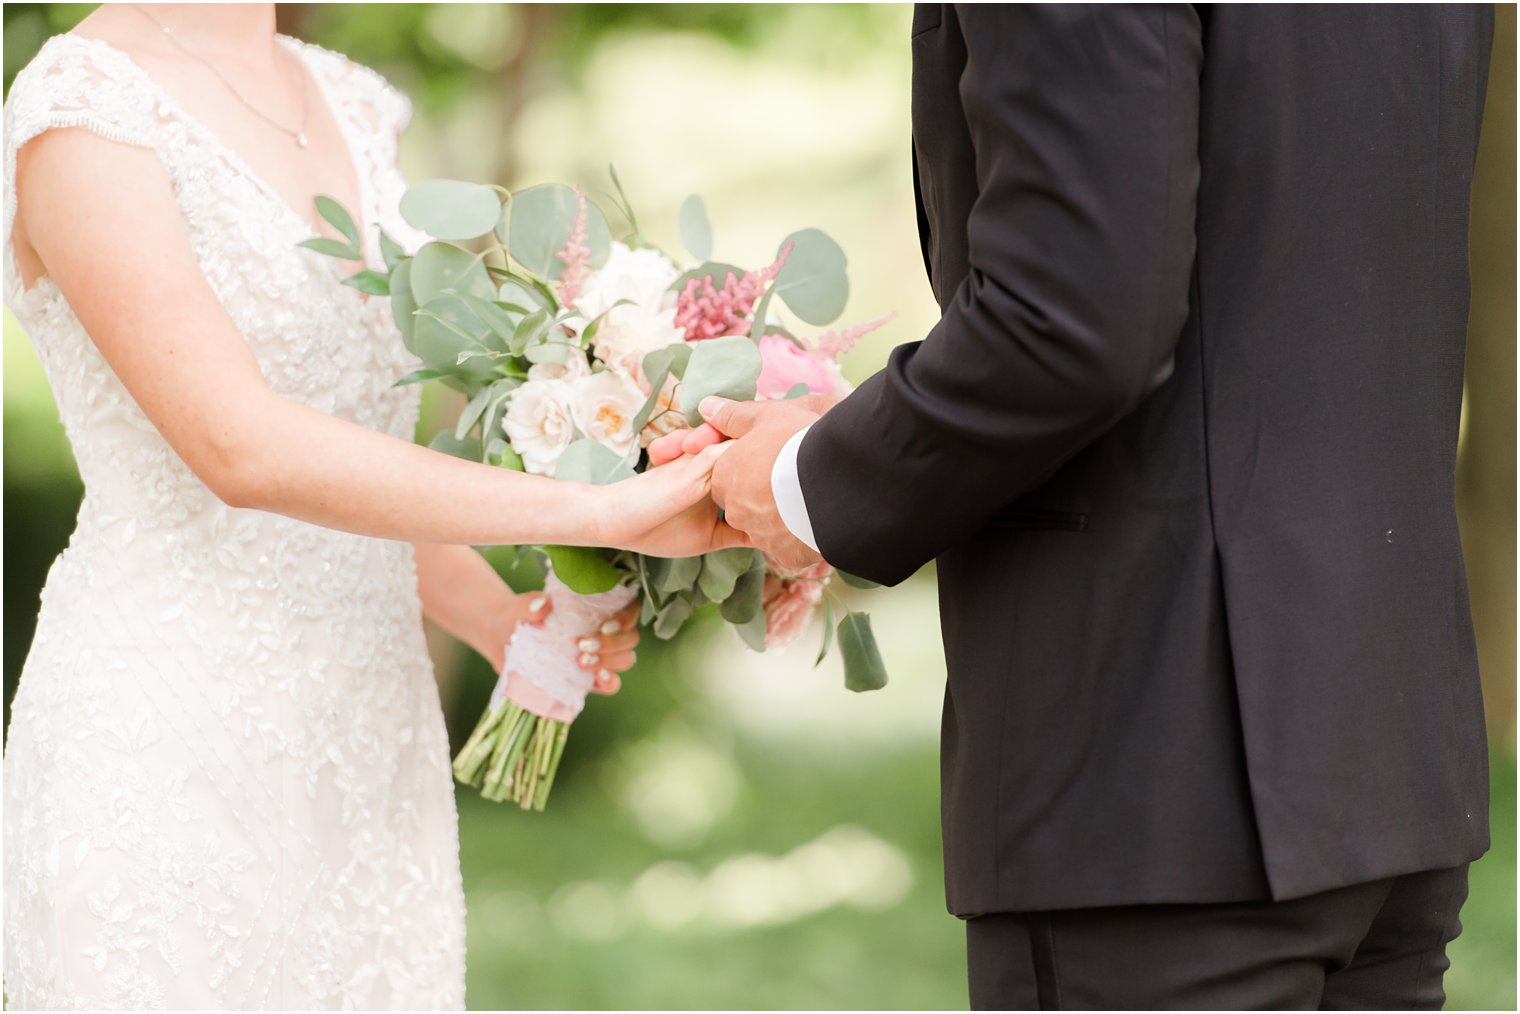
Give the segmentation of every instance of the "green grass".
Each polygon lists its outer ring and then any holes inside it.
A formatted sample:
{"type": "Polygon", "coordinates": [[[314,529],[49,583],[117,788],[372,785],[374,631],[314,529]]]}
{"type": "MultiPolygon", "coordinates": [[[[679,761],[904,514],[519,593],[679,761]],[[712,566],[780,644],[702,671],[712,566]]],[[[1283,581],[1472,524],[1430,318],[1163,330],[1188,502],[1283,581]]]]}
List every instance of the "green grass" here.
{"type": "Polygon", "coordinates": [[[1452,967],[1446,978],[1447,1010],[1512,1010],[1516,1008],[1516,762],[1513,750],[1494,745],[1491,769],[1491,809],[1492,849],[1470,869],[1469,897],[1462,913],[1463,933],[1448,949],[1452,967]]]}
{"type": "MultiPolygon", "coordinates": [[[[529,815],[464,794],[461,801],[463,863],[470,910],[468,998],[471,1008],[776,1009],[965,1009],[963,929],[943,908],[937,815],[937,767],[932,746],[918,743],[894,756],[823,761],[760,751],[754,746],[705,744],[679,727],[609,754],[574,773],[545,814],[529,815]],[[819,885],[844,899],[812,914],[797,911],[796,896],[819,885]],[[662,842],[646,830],[663,826],[679,829],[662,842]],[[805,856],[782,859],[799,846],[821,840],[805,856]]],[[[1463,936],[1451,947],[1450,1009],[1515,1008],[1515,782],[1513,753],[1495,751],[1493,850],[1473,868],[1463,936]]]]}

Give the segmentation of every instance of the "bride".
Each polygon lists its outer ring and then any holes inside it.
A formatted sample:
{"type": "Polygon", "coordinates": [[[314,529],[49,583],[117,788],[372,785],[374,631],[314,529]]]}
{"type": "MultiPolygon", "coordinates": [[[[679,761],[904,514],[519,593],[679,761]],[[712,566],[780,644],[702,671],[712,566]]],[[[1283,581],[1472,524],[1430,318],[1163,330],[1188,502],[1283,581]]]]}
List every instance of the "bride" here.
{"type": "MultiPolygon", "coordinates": [[[[376,74],[332,53],[276,34],[274,6],[106,6],[47,44],[16,79],[5,108],[5,297],[44,363],[87,490],[69,547],[52,568],[15,704],[4,763],[4,985],[12,1008],[462,1007],[464,916],[447,740],[420,624],[424,612],[498,664],[515,623],[543,614],[508,589],[470,545],[542,543],[613,546],[681,557],[740,542],[706,498],[714,450],[607,488],[582,487],[459,460],[413,445],[417,389],[389,386],[410,364],[385,306],[341,285],[335,262],[296,246],[328,228],[312,212],[316,193],[360,210],[371,266],[379,267],[377,227],[410,239],[395,210],[404,187],[395,153],[409,105],[376,74]]],[[[587,659],[606,691],[631,659],[632,633],[613,634],[587,659]]]]}

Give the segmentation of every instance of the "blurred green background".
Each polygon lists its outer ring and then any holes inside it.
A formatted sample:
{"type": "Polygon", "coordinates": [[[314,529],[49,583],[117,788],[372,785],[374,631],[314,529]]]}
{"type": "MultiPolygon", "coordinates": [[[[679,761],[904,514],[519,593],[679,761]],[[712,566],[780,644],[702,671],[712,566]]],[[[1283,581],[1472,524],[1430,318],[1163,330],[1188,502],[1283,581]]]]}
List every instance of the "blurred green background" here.
{"type": "MultiPolygon", "coordinates": [[[[578,724],[549,813],[530,816],[463,795],[460,818],[470,937],[469,1004],[475,1008],[954,1008],[966,1006],[962,928],[943,908],[937,811],[937,735],[944,671],[930,571],[868,599],[894,682],[884,693],[857,697],[844,691],[836,660],[812,669],[819,630],[786,653],[758,657],[709,623],[674,647],[648,643],[618,698],[594,700],[578,724]]],[[[850,321],[898,312],[896,322],[864,341],[846,364],[855,381],[881,367],[892,344],[919,338],[937,317],[918,253],[909,160],[908,5],[290,5],[281,6],[281,29],[375,67],[415,100],[416,115],[402,145],[407,175],[492,179],[512,187],[550,180],[584,183],[595,196],[614,160],[649,234],[674,248],[675,207],[691,191],[705,195],[721,260],[764,264],[782,236],[809,224],[832,233],[851,255],[850,321]]],[[[1501,6],[1473,210],[1473,314],[1460,466],[1460,506],[1491,725],[1495,849],[1477,865],[1448,984],[1451,1008],[1515,1008],[1515,15],[1501,6]]],[[[6,709],[31,637],[44,574],[72,530],[81,488],[44,376],[9,312],[4,327],[4,664],[6,709]]],[[[72,28],[94,5],[6,3],[3,10],[5,87],[49,35],[72,28]]],[[[431,638],[453,735],[467,733],[494,680],[486,664],[435,633],[431,638]]],[[[428,436],[454,407],[430,391],[422,428],[428,436]]]]}

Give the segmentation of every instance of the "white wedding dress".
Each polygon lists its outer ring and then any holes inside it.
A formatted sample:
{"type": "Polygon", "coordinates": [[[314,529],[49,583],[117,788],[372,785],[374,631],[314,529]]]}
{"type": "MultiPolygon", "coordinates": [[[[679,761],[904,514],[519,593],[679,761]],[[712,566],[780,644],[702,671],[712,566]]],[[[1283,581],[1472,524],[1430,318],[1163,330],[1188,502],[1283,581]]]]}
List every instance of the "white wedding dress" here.
{"type": "MultiPolygon", "coordinates": [[[[417,388],[390,386],[410,365],[385,305],[342,286],[339,263],[297,247],[311,226],[124,54],[100,42],[65,34],[50,41],[16,79],[5,108],[5,296],[44,364],[87,491],[71,542],[48,574],[38,626],[16,697],[4,761],[4,986],[11,1008],[461,1008],[464,989],[464,911],[447,737],[424,640],[411,546],[345,534],[220,502],[174,454],[105,363],[61,294],[46,277],[24,291],[10,243],[17,149],[46,129],[76,127],[157,153],[174,189],[203,272],[280,395],[409,441],[417,418],[417,388]]],[[[396,166],[396,137],[410,109],[377,75],[334,54],[290,39],[341,124],[358,173],[369,247],[380,223],[396,237],[411,236],[395,212],[404,184],[396,166]]],[[[134,250],[100,250],[102,258],[134,257],[134,250]]]]}

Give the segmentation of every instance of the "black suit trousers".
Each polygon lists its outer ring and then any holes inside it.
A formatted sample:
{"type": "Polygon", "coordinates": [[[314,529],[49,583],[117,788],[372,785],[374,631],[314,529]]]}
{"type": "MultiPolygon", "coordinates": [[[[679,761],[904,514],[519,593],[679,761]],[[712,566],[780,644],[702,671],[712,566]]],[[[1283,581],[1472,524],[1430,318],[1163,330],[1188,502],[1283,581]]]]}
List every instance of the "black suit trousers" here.
{"type": "Polygon", "coordinates": [[[1283,902],[1135,906],[983,915],[967,920],[970,1002],[975,1010],[1119,1009],[1310,1010],[1439,1010],[1444,1002],[1443,977],[1448,965],[1445,948],[1460,932],[1459,912],[1467,894],[1467,865],[1369,882],[1283,902]]]}

